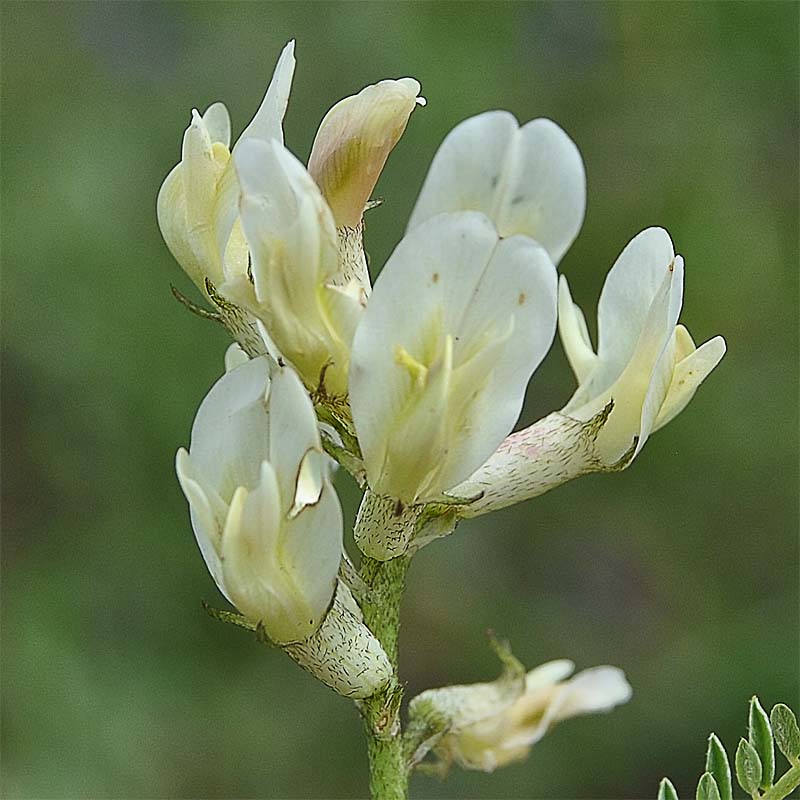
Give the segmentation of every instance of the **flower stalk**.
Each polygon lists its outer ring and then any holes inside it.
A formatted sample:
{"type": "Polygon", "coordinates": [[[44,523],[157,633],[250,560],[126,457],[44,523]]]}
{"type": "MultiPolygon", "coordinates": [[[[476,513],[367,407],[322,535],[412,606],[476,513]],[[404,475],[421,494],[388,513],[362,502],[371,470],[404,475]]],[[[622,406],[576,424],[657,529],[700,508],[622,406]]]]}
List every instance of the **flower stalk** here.
{"type": "Polygon", "coordinates": [[[398,640],[400,625],[400,606],[410,558],[403,556],[382,562],[365,556],[359,573],[369,588],[368,596],[362,602],[365,622],[382,645],[394,670],[395,677],[386,688],[364,702],[362,706],[367,740],[370,775],[370,790],[373,800],[405,800],[408,796],[408,772],[405,760],[399,712],[404,690],[397,680],[398,640]]]}

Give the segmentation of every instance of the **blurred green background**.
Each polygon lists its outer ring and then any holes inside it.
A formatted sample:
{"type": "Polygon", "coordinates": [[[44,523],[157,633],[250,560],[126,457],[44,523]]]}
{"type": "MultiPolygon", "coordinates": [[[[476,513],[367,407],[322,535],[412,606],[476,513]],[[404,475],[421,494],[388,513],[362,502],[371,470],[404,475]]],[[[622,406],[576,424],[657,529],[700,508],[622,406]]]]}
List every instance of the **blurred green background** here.
{"type": "MultiPolygon", "coordinates": [[[[397,242],[436,146],[456,122],[489,108],[508,108],[522,120],[545,115],[558,121],[578,143],[586,162],[590,200],[583,233],[560,265],[590,320],[607,269],[632,235],[652,224],[667,226],[688,266],[683,320],[699,342],[724,333],[729,353],[686,411],[652,439],[629,472],[581,479],[531,502],[461,526],[456,535],[425,550],[413,564],[404,612],[402,670],[411,695],[429,686],[491,678],[498,668],[482,634],[489,626],[508,637],[526,665],[569,656],[582,668],[606,662],[624,667],[635,690],[633,702],[610,715],[566,722],[536,747],[528,761],[489,775],[454,771],[445,783],[414,777],[416,798],[654,798],[661,775],[670,774],[683,795],[692,795],[711,728],[733,749],[744,730],[747,699],[757,691],[765,705],[798,701],[798,7],[796,3],[353,3],[2,3],[3,530],[2,633],[2,795],[11,798],[352,798],[366,795],[366,759],[356,710],[277,653],[203,615],[200,599],[222,605],[195,545],[172,465],[200,400],[221,370],[226,335],[180,308],[168,286],[193,290],[161,241],[155,219],[155,192],[176,160],[191,108],[224,99],[239,133],[259,104],[282,44],[296,36],[298,66],[285,127],[288,146],[305,159],[322,114],[338,99],[384,77],[416,76],[429,103],[413,117],[375,192],[387,202],[368,217],[368,249],[376,269],[397,242]]],[[[533,381],[521,425],[562,406],[574,385],[558,342],[533,381]]],[[[339,482],[347,515],[354,516],[357,495],[343,474],[339,482]]]]}

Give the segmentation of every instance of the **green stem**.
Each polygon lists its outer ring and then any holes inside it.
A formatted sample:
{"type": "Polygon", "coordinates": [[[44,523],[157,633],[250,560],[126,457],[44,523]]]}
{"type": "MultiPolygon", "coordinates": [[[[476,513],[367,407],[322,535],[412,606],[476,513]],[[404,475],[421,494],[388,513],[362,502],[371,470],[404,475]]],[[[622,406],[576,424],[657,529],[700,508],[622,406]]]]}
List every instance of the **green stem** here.
{"type": "MultiPolygon", "coordinates": [[[[408,773],[405,761],[399,714],[403,689],[395,679],[386,689],[367,699],[363,704],[370,770],[370,789],[373,800],[405,800],[408,796],[408,773]]],[[[400,606],[406,574],[410,560],[405,556],[386,561],[380,561],[364,556],[361,568],[361,576],[370,588],[369,596],[362,602],[365,621],[384,648],[396,673],[398,657],[398,638],[400,622],[400,606]]]]}
{"type": "Polygon", "coordinates": [[[767,790],[761,795],[760,800],[782,800],[790,795],[800,784],[800,763],[791,767],[771,788],[767,790]]]}

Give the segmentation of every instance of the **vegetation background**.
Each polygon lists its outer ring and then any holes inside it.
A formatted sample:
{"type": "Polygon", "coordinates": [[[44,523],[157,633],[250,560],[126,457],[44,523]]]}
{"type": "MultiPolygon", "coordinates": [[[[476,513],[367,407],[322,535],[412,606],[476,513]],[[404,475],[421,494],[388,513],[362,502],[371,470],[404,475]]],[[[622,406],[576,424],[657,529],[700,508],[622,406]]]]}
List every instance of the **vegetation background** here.
{"type": "MultiPolygon", "coordinates": [[[[647,798],[666,773],[688,797],[701,770],[706,735],[713,728],[731,749],[744,731],[747,699],[756,691],[766,706],[798,700],[798,5],[794,3],[53,3],[2,3],[3,529],[2,636],[2,796],[10,798],[352,798],[366,795],[366,758],[356,711],[281,655],[202,613],[201,598],[223,606],[198,553],[172,466],[175,449],[186,442],[196,406],[222,369],[225,333],[185,312],[170,296],[170,284],[193,291],[161,241],[155,218],[155,192],[178,156],[191,107],[226,101],[238,133],[256,109],[283,43],[296,36],[298,67],[285,127],[288,146],[305,159],[319,121],[332,102],[384,77],[419,78],[429,105],[416,111],[377,188],[386,204],[368,215],[368,245],[374,274],[397,242],[437,144],[458,121],[489,108],[510,109],[521,120],[551,116],[577,140],[587,167],[590,203],[582,235],[560,265],[591,322],[605,273],[630,237],[651,224],[667,226],[688,265],[683,320],[699,341],[724,333],[729,353],[686,411],[653,439],[625,474],[582,478],[539,499],[460,527],[456,535],[425,550],[413,564],[404,612],[402,671],[411,695],[430,686],[492,678],[498,667],[482,635],[490,626],[507,637],[527,665],[569,656],[581,667],[610,663],[624,667],[635,690],[633,701],[611,715],[566,722],[535,748],[529,761],[489,775],[454,771],[446,782],[414,778],[416,798],[647,798]]],[[[558,342],[533,381],[521,425],[563,405],[574,385],[558,342]]],[[[341,496],[350,519],[356,513],[357,493],[342,475],[341,496]]]]}

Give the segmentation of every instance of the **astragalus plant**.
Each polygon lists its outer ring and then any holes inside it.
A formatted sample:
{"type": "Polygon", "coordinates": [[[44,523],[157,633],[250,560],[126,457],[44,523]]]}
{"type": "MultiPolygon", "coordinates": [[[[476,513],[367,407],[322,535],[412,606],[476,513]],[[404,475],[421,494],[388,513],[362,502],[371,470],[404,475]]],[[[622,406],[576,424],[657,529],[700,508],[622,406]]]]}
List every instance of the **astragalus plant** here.
{"type": "Polygon", "coordinates": [[[489,111],[462,122],[446,137],[433,161],[404,234],[372,287],[363,245],[364,215],[380,172],[416,108],[424,104],[417,80],[383,80],[334,105],[319,127],[307,166],[284,147],[282,125],[294,69],[294,43],[286,45],[258,112],[232,147],[229,115],[220,102],[193,116],[184,134],[180,163],[167,175],[158,197],[158,224],[173,255],[206,298],[205,310],[180,296],[194,311],[225,325],[234,341],[225,357],[225,372],[199,406],[188,451],[180,449],[175,462],[200,550],[221,593],[238,611],[210,611],[278,647],[327,686],[355,702],[366,724],[373,797],[405,798],[409,773],[417,767],[444,772],[452,765],[487,771],[519,759],[560,719],[610,709],[628,700],[632,691],[620,669],[601,665],[573,675],[573,662],[560,659],[527,671],[502,642],[492,641],[502,664],[501,677],[486,683],[430,689],[413,698],[401,724],[402,679],[397,673],[399,611],[406,570],[420,548],[453,532],[460,520],[529,499],[583,474],[627,468],[650,436],[683,409],[726,350],[719,336],[698,347],[680,320],[684,265],[665,229],[649,228],[634,237],[611,268],[599,299],[597,347],[557,265],[579,231],[585,211],[585,173],[579,150],[563,130],[545,118],[520,125],[508,111],[489,111]],[[513,434],[529,380],[549,349],[557,329],[579,385],[566,407],[513,434]],[[361,553],[358,569],[343,551],[343,515],[330,478],[338,462],[365,490],[353,534],[361,553]]]}

